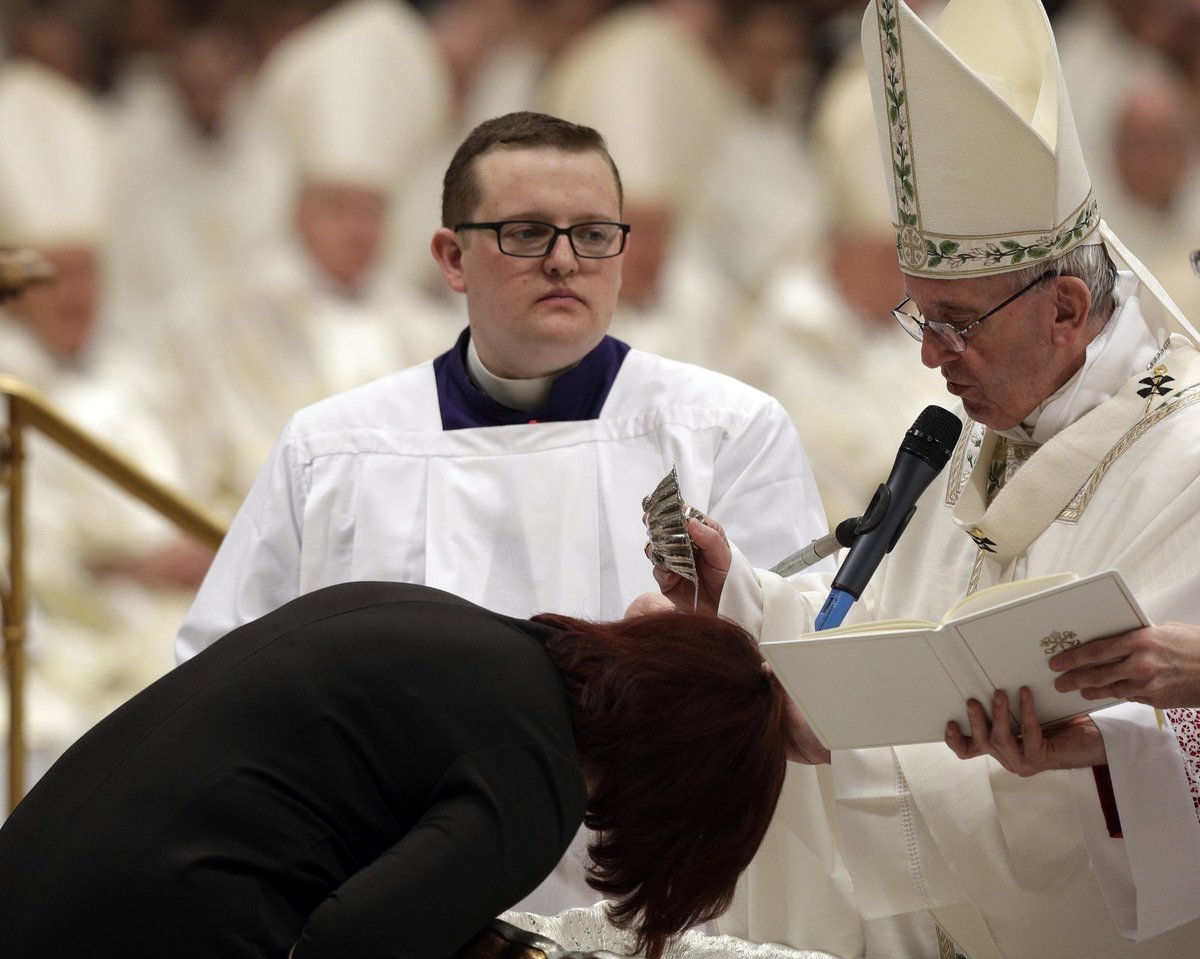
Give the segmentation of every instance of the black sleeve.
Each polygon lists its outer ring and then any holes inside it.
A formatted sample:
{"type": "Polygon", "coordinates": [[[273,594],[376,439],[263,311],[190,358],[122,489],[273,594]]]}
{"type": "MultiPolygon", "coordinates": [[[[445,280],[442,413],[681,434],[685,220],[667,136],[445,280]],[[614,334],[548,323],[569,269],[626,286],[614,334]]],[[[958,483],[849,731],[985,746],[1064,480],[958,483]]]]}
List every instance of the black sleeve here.
{"type": "Polygon", "coordinates": [[[294,953],[295,959],[370,959],[386,957],[409,959],[445,959],[489,921],[531,891],[555,866],[577,830],[586,800],[581,773],[572,759],[533,743],[488,748],[460,759],[441,780],[423,817],[401,840],[339,887],[313,912],[294,953]]]}

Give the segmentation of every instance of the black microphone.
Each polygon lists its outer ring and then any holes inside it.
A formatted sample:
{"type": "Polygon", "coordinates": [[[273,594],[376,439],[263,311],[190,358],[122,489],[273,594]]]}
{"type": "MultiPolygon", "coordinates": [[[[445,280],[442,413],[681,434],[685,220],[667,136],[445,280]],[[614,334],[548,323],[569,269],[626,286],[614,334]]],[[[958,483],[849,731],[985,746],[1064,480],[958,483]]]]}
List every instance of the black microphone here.
{"type": "Polygon", "coordinates": [[[833,581],[833,589],[845,592],[857,600],[885,554],[892,549],[916,509],[916,501],[946,464],[961,432],[962,424],[958,417],[940,406],[930,405],[925,408],[905,435],[886,483],[880,485],[857,527],[857,536],[833,581]]]}
{"type": "Polygon", "coordinates": [[[832,532],[816,539],[771,567],[769,571],[783,577],[787,577],[800,570],[808,567],[831,555],[840,548],[851,546],[857,537],[857,528],[863,517],[851,517],[840,522],[832,532]]]}

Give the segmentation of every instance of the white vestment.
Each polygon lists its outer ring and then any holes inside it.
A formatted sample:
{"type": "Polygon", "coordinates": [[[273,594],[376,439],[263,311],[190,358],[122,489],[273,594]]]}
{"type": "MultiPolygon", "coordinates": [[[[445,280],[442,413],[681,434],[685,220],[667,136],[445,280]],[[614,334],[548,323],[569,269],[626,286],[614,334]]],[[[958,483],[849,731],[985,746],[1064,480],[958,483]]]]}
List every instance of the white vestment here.
{"type": "Polygon", "coordinates": [[[289,244],[263,257],[251,275],[237,309],[209,321],[205,335],[195,337],[184,375],[198,377],[197,390],[206,384],[212,389],[211,405],[220,418],[222,442],[230,459],[230,481],[242,497],[264,462],[277,436],[296,410],[435,356],[462,325],[455,315],[390,276],[374,275],[357,295],[336,288],[298,245],[289,244]]]}
{"type": "MultiPolygon", "coordinates": [[[[722,930],[757,940],[775,940],[867,959],[936,955],[932,921],[936,919],[970,959],[1053,956],[1057,959],[1194,956],[1200,934],[1200,844],[1200,832],[1183,758],[1169,723],[1160,729],[1150,708],[1127,703],[1094,716],[1103,733],[1124,838],[1110,838],[1090,769],[1016,777],[989,758],[961,762],[942,744],[835,752],[831,767],[794,767],[765,845],[745,876],[722,930]]],[[[1200,591],[1194,554],[1200,518],[1200,356],[1180,338],[1164,356],[1155,357],[1164,336],[1145,325],[1126,276],[1120,310],[1091,346],[1083,369],[1037,411],[1031,439],[1040,447],[985,508],[993,433],[970,427],[945,473],[923,495],[910,527],[876,573],[849,621],[897,617],[936,620],[971,588],[977,560],[979,585],[1070,570],[1082,574],[1117,567],[1154,621],[1200,621],[1200,591]],[[1146,393],[1158,363],[1174,378],[1165,394],[1146,393]],[[981,552],[965,529],[987,536],[990,552],[981,552]]],[[[738,556],[720,608],[768,642],[809,630],[828,589],[828,576],[800,577],[793,585],[752,569],[738,556]]]]}
{"type": "MultiPolygon", "coordinates": [[[[28,737],[35,772],[54,759],[95,722],[171,668],[170,641],[193,598],[193,589],[121,574],[103,573],[109,566],[153,555],[183,538],[176,529],[28,423],[25,430],[25,561],[30,591],[28,737]]],[[[187,471],[154,402],[161,382],[142,354],[99,330],[92,345],[71,363],[51,355],[25,325],[0,310],[0,372],[15,376],[33,388],[70,422],[130,460],[148,476],[172,489],[186,490],[187,471]]],[[[0,733],[7,730],[7,708],[0,719],[0,733]]]]}
{"type": "MultiPolygon", "coordinates": [[[[686,503],[717,516],[758,562],[768,566],[825,532],[818,492],[794,428],[777,401],[729,377],[632,349],[621,364],[597,419],[443,430],[433,363],[428,362],[307,408],[290,422],[236,517],[181,631],[176,652],[185,659],[233,628],[315,588],[349,580],[401,580],[442,588],[504,614],[526,616],[548,610],[591,619],[617,619],[636,596],[657,589],[644,549],[641,501],[675,465],[686,503]]],[[[525,908],[548,912],[597,900],[575,867],[567,888],[525,900],[525,908]]]]}
{"type": "Polygon", "coordinates": [[[685,29],[657,5],[639,4],[612,11],[594,23],[553,62],[538,91],[538,109],[603,132],[610,152],[619,169],[627,201],[653,200],[675,206],[690,199],[740,104],[738,95],[714,57],[685,29]]]}
{"type": "Polygon", "coordinates": [[[779,399],[802,435],[831,525],[864,512],[877,486],[887,478],[902,436],[928,403],[941,403],[945,388],[940,376],[920,363],[917,345],[888,315],[885,322],[864,316],[842,296],[828,269],[816,266],[779,273],[763,298],[758,317],[759,335],[745,338],[749,347],[741,376],[779,399]]]}

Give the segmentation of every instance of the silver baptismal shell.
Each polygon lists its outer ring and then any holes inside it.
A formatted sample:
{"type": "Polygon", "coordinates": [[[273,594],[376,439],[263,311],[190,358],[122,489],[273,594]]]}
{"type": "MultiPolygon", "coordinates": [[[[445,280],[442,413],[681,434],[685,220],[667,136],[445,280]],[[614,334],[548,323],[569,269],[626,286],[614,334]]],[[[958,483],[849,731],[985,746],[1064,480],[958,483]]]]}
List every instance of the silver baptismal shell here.
{"type": "Polygon", "coordinates": [[[674,465],[671,470],[659,483],[653,492],[644,498],[642,504],[648,530],[652,562],[682,576],[695,584],[698,580],[692,541],[687,529],[688,519],[693,518],[703,519],[703,514],[685,504],[680,496],[677,471],[674,465]]]}

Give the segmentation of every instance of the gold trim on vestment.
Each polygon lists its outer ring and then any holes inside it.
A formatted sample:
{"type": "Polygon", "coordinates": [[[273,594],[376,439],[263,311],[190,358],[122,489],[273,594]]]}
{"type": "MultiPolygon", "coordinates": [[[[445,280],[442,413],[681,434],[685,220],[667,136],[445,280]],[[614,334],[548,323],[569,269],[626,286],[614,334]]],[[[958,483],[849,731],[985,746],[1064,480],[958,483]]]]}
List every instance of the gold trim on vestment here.
{"type": "Polygon", "coordinates": [[[981,432],[977,432],[981,425],[967,418],[958,443],[953,451],[948,472],[946,497],[945,502],[948,507],[955,507],[973,472],[977,458],[973,460],[969,458],[969,450],[973,446],[977,454],[981,447],[986,428],[981,432]]]}
{"type": "Polygon", "coordinates": [[[1088,479],[1056,519],[1071,523],[1078,522],[1098,487],[1117,460],[1126,453],[1140,437],[1172,413],[1186,408],[1200,400],[1200,383],[1183,390],[1173,398],[1136,423],[1104,456],[1088,479]]]}

